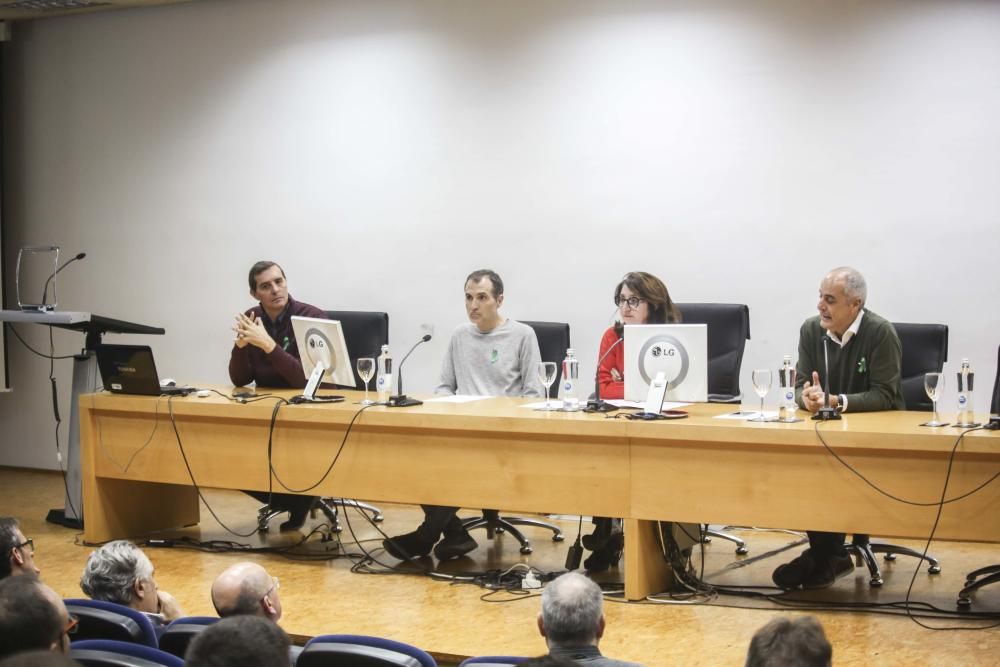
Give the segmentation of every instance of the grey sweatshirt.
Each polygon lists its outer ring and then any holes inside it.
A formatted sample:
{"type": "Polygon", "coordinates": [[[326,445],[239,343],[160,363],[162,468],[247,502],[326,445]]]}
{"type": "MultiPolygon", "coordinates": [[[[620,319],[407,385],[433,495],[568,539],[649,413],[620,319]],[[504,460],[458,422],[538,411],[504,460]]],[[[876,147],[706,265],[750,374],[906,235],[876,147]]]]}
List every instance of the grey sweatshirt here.
{"type": "Polygon", "coordinates": [[[486,333],[481,332],[473,323],[466,323],[458,327],[453,333],[443,362],[440,383],[434,393],[441,395],[457,394],[486,396],[540,397],[544,395],[541,383],[537,376],[537,365],[541,361],[538,343],[533,328],[508,318],[502,325],[486,333]]]}

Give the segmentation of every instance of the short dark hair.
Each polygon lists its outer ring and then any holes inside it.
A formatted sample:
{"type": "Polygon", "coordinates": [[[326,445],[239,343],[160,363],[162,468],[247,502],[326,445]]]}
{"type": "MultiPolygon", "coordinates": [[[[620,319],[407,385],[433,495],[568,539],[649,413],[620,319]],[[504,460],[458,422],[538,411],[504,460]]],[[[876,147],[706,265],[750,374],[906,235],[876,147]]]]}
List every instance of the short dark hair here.
{"type": "Polygon", "coordinates": [[[791,665],[799,667],[828,667],[832,662],[832,648],[818,620],[811,616],[807,616],[793,620],[783,617],[776,618],[759,629],[752,638],[745,663],[746,667],[783,667],[791,665]]]}
{"type": "Polygon", "coordinates": [[[0,556],[0,579],[6,578],[12,574],[10,559],[13,549],[17,547],[19,543],[19,538],[17,534],[19,527],[17,520],[12,517],[0,517],[0,556]]]}
{"type": "Polygon", "coordinates": [[[249,277],[248,281],[251,292],[255,292],[257,288],[256,280],[257,276],[272,267],[277,266],[281,272],[283,278],[285,275],[283,268],[274,261],[262,260],[255,263],[251,268],[249,272],[249,277]]]}
{"type": "Polygon", "coordinates": [[[470,282],[478,282],[484,278],[488,278],[491,282],[492,286],[492,294],[495,299],[504,294],[503,282],[499,275],[494,271],[489,269],[481,269],[472,272],[466,279],[463,286],[470,282]]]}
{"type": "Polygon", "coordinates": [[[36,649],[47,650],[62,637],[63,629],[60,614],[46,594],[41,583],[36,578],[17,576],[0,580],[0,658],[16,653],[36,649]]]}
{"type": "Polygon", "coordinates": [[[223,619],[209,626],[194,639],[186,652],[185,663],[186,667],[288,667],[290,663],[289,651],[290,640],[283,630],[270,620],[256,616],[241,615],[223,619]]]}

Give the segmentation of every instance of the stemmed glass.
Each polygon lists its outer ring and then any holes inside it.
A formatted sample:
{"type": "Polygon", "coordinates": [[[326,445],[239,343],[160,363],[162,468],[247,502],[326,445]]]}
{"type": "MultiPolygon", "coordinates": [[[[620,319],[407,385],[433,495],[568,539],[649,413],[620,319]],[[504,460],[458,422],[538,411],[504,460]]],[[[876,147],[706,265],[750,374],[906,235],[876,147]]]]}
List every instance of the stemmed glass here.
{"type": "Polygon", "coordinates": [[[768,369],[754,369],[751,377],[755,392],[757,393],[761,400],[760,405],[760,411],[758,416],[749,420],[759,422],[772,421],[764,416],[764,398],[769,391],[772,383],[772,372],[768,369]]]}
{"type": "Polygon", "coordinates": [[[369,383],[374,374],[375,362],[374,358],[358,358],[356,363],[358,375],[365,383],[365,399],[361,401],[361,405],[373,405],[375,402],[369,399],[369,383]]]}
{"type": "Polygon", "coordinates": [[[924,383],[924,388],[927,395],[932,401],[933,405],[933,420],[922,424],[920,426],[934,427],[947,426],[949,423],[940,422],[937,407],[937,403],[943,391],[945,383],[945,377],[943,372],[929,372],[925,374],[924,383]]]}
{"type": "Polygon", "coordinates": [[[543,410],[552,410],[557,409],[550,405],[549,396],[551,387],[556,378],[557,370],[557,364],[553,362],[539,362],[536,369],[538,378],[543,385],[545,392],[546,401],[543,410]]]}

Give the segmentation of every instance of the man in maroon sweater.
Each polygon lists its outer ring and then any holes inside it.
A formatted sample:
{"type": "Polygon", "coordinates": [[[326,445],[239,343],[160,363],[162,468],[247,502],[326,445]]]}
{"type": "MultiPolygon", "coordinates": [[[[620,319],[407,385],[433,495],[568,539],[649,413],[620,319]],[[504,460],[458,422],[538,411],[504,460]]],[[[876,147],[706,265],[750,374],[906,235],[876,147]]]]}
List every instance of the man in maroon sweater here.
{"type": "MultiPolygon", "coordinates": [[[[283,269],[274,261],[259,261],[249,271],[250,296],[259,301],[258,305],[237,316],[233,330],[236,335],[229,364],[230,378],[235,386],[243,386],[255,381],[258,387],[287,388],[303,388],[306,382],[290,318],[294,316],[326,318],[325,312],[311,305],[293,300],[289,295],[283,269]]],[[[270,501],[271,507],[289,512],[290,518],[280,526],[281,530],[296,530],[302,527],[315,497],[290,494],[247,491],[250,495],[265,503],[270,501]]]]}

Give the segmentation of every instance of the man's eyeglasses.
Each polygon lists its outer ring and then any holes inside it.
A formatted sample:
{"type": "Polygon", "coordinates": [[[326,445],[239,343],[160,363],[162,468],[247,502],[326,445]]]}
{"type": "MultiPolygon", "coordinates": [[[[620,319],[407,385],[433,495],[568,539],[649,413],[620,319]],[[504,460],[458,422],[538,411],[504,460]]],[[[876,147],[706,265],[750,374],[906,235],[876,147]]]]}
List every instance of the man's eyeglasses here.
{"type": "Polygon", "coordinates": [[[618,295],[615,299],[615,305],[620,308],[627,304],[630,308],[635,309],[642,303],[646,300],[634,296],[626,299],[618,295]]]}
{"type": "Polygon", "coordinates": [[[280,583],[278,577],[272,577],[272,585],[262,597],[261,595],[261,600],[271,594],[272,592],[280,589],[280,583]]]}
{"type": "Polygon", "coordinates": [[[32,554],[34,554],[35,550],[33,542],[33,539],[27,539],[21,543],[14,546],[15,549],[20,549],[26,546],[30,548],[32,554]]]}
{"type": "Polygon", "coordinates": [[[71,635],[76,634],[79,624],[79,619],[74,615],[69,615],[69,619],[63,630],[63,635],[71,635]]]}

